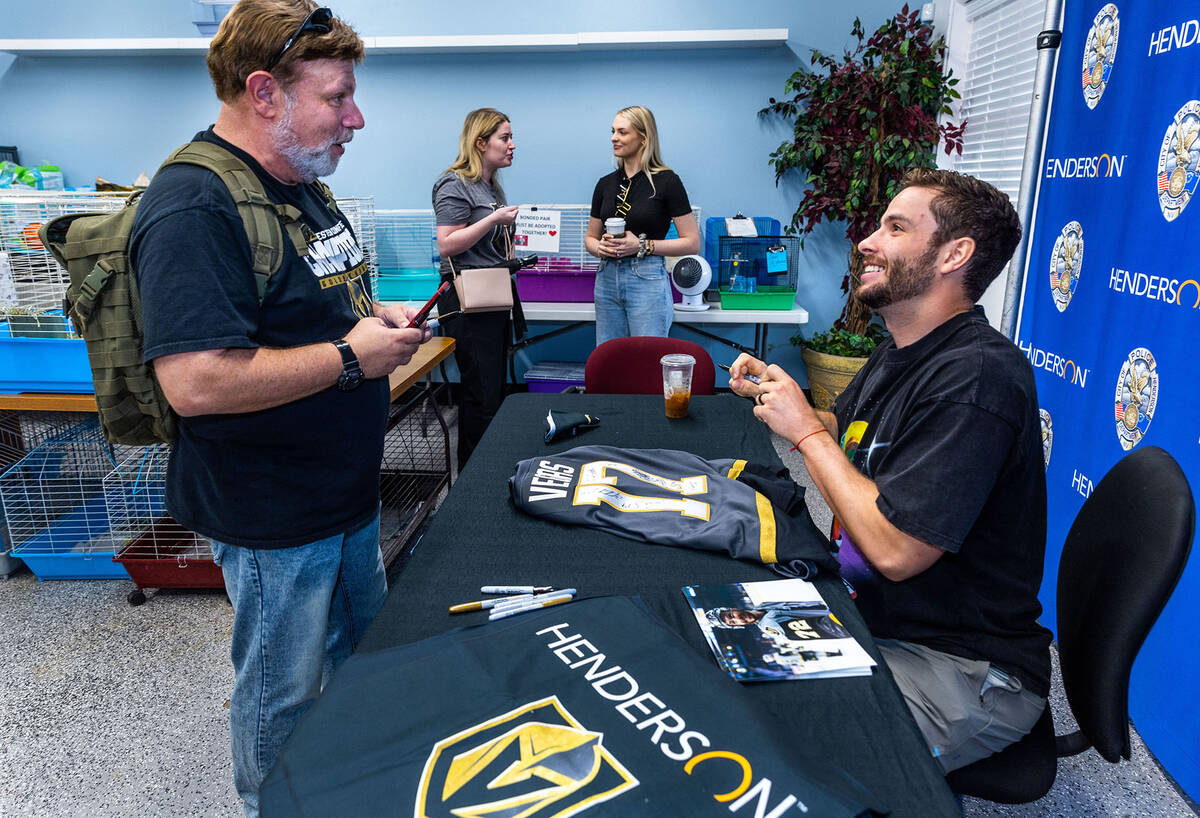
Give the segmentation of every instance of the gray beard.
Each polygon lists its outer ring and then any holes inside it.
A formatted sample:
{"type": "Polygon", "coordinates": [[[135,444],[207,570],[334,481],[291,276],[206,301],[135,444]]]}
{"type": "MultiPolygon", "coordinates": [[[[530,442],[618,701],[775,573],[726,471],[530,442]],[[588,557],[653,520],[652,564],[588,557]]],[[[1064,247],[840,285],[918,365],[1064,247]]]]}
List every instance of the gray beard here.
{"type": "Polygon", "coordinates": [[[293,99],[288,94],[283,117],[278,122],[272,132],[273,147],[287,162],[292,171],[305,183],[310,183],[321,177],[333,174],[337,167],[339,158],[331,154],[330,149],[336,140],[335,138],[316,148],[303,145],[292,127],[293,99]]]}

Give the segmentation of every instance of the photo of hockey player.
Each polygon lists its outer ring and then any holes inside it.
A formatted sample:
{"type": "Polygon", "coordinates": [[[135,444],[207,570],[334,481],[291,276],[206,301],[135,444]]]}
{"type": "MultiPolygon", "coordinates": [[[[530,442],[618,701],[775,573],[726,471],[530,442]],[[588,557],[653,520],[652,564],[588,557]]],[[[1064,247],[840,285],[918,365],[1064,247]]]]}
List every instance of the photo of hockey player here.
{"type": "Polygon", "coordinates": [[[690,586],[684,589],[710,644],[722,665],[736,680],[749,681],[870,673],[871,661],[811,585],[798,581],[785,581],[796,599],[764,599],[759,586],[772,586],[776,583],[753,583],[754,589],[738,585],[714,587],[690,586]]]}
{"type": "Polygon", "coordinates": [[[755,608],[716,608],[705,612],[713,627],[728,628],[744,628],[755,624],[765,634],[777,640],[807,640],[825,638],[845,638],[851,636],[833,616],[823,602],[766,602],[755,608]]]}

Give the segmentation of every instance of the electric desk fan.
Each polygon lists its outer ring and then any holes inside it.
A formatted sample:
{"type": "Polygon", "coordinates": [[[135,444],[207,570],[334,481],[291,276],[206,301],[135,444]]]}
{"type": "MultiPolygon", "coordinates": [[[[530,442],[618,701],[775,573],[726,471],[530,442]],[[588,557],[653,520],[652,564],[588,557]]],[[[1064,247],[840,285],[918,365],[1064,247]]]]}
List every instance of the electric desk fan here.
{"type": "Polygon", "coordinates": [[[711,268],[706,259],[698,255],[685,256],[666,259],[667,267],[672,284],[679,290],[683,297],[682,303],[675,304],[674,309],[681,311],[704,311],[709,309],[709,305],[703,302],[703,294],[710,284],[712,276],[711,268]]]}

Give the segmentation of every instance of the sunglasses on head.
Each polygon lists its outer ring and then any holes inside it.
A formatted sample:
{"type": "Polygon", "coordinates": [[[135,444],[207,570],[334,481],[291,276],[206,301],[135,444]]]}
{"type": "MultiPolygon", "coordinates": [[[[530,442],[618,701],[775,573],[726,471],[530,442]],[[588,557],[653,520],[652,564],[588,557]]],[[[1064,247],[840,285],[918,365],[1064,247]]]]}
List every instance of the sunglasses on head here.
{"type": "Polygon", "coordinates": [[[329,7],[319,7],[310,12],[303,21],[289,37],[274,57],[266,66],[265,70],[269,72],[280,62],[285,55],[306,32],[326,33],[330,31],[333,15],[329,7]]]}

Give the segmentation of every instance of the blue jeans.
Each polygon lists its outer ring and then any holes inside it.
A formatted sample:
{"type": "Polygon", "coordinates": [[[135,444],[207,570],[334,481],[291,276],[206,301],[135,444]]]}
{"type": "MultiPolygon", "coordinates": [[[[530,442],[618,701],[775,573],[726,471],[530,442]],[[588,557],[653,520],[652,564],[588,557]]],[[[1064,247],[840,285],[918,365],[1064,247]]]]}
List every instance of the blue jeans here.
{"type": "Polygon", "coordinates": [[[594,291],[596,322],[596,346],[614,338],[630,336],[650,336],[667,337],[673,317],[673,298],[662,256],[647,256],[643,258],[604,259],[598,271],[594,291]]]}
{"type": "Polygon", "coordinates": [[[230,702],[231,739],[235,784],[248,818],[258,816],[258,789],[300,717],[318,694],[334,669],[349,656],[385,599],[387,588],[379,541],[379,515],[354,531],[295,547],[276,549],[252,549],[212,541],[214,560],[222,569],[225,586],[235,610],[231,654],[236,675],[230,702]]]}

